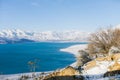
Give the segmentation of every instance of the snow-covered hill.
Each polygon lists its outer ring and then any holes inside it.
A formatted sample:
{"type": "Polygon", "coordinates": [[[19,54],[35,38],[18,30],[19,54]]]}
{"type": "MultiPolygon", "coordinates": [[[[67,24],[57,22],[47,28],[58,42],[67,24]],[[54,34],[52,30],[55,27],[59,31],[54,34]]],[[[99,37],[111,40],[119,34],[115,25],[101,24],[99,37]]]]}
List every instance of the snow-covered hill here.
{"type": "Polygon", "coordinates": [[[57,32],[53,31],[39,32],[24,31],[22,30],[16,29],[12,30],[6,29],[8,30],[1,30],[0,33],[0,43],[12,43],[21,42],[36,41],[36,42],[43,41],[87,41],[87,39],[89,35],[89,33],[77,31],[74,30],[70,31],[57,32]]]}

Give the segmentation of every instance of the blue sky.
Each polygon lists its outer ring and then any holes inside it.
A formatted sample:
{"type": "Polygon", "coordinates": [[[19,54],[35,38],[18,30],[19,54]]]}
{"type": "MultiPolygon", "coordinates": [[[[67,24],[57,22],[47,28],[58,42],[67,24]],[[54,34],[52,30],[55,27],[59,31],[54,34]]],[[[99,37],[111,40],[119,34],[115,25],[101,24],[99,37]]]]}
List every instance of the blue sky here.
{"type": "Polygon", "coordinates": [[[20,29],[27,30],[46,31],[50,30],[52,31],[71,30],[77,30],[86,31],[90,31],[88,32],[94,31],[100,28],[101,27],[107,27],[110,25],[116,25],[120,24],[120,0],[0,0],[0,29],[20,29]]]}

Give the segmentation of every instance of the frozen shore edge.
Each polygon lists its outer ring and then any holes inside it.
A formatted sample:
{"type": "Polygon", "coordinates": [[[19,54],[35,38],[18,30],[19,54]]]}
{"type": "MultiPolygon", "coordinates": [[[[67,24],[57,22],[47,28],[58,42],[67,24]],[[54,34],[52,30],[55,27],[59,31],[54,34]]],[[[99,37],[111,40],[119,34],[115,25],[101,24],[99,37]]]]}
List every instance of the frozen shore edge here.
{"type": "Polygon", "coordinates": [[[84,50],[87,46],[87,44],[80,44],[78,45],[74,45],[67,48],[61,49],[59,50],[61,51],[70,53],[76,55],[77,54],[79,50],[84,50]]]}
{"type": "MultiPolygon", "coordinates": [[[[86,48],[87,44],[77,44],[79,45],[74,45],[66,48],[60,49],[60,51],[65,52],[72,53],[70,54],[76,55],[80,49],[81,50],[82,50],[86,48]]],[[[4,75],[0,75],[0,80],[8,80],[6,79],[12,80],[16,80],[22,76],[23,75],[27,75],[32,76],[33,73],[19,73],[17,74],[4,75]]],[[[76,62],[75,62],[70,65],[70,66],[75,67],[76,62]]],[[[53,71],[47,71],[49,72],[44,72],[46,76],[48,74],[53,71]]],[[[35,72],[36,75],[42,74],[43,72],[35,72]]]]}

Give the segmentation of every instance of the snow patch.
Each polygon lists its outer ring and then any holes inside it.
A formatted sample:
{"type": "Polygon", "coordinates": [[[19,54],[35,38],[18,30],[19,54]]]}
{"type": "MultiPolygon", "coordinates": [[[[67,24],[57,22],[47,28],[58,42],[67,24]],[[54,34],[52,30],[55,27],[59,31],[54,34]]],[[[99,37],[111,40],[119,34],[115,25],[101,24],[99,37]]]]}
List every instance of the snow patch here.
{"type": "Polygon", "coordinates": [[[8,30],[1,30],[0,33],[0,40],[4,40],[5,41],[7,40],[11,40],[15,41],[13,40],[26,39],[36,41],[72,41],[70,42],[75,41],[79,41],[77,42],[83,41],[87,41],[87,37],[88,38],[90,33],[78,31],[77,30],[75,31],[76,30],[68,31],[63,31],[59,32],[53,31],[37,32],[24,31],[19,29],[12,30],[6,29],[8,30]]]}
{"type": "Polygon", "coordinates": [[[64,49],[60,49],[60,51],[72,53],[72,54],[77,55],[79,50],[85,50],[87,48],[87,44],[81,44],[79,45],[70,46],[70,47],[64,49]]]}
{"type": "MultiPolygon", "coordinates": [[[[96,66],[87,70],[83,70],[82,73],[83,71],[83,75],[94,75],[103,74],[107,72],[108,71],[108,67],[114,64],[116,62],[112,61],[96,61],[96,66]]],[[[82,66],[85,67],[87,66],[82,66]]]]}

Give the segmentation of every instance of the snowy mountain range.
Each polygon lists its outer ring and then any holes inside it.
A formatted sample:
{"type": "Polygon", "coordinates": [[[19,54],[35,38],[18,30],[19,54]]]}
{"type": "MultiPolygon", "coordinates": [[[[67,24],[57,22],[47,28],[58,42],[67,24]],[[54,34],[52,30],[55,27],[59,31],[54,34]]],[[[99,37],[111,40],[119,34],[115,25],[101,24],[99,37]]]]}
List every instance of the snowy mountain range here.
{"type": "Polygon", "coordinates": [[[71,41],[77,42],[75,41],[79,42],[83,41],[87,41],[88,36],[89,38],[89,33],[78,31],[74,30],[70,31],[63,31],[59,32],[53,31],[39,32],[25,31],[18,29],[11,30],[7,29],[5,30],[1,30],[0,33],[0,42],[1,44],[6,43],[10,43],[25,42],[34,42],[49,41],[69,41],[73,42],[71,41]]]}

